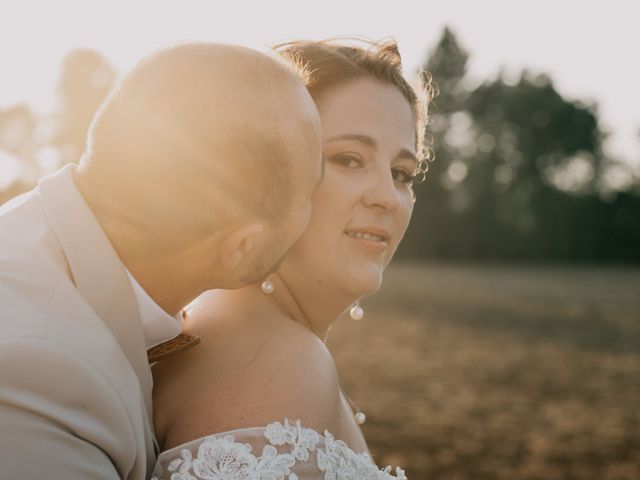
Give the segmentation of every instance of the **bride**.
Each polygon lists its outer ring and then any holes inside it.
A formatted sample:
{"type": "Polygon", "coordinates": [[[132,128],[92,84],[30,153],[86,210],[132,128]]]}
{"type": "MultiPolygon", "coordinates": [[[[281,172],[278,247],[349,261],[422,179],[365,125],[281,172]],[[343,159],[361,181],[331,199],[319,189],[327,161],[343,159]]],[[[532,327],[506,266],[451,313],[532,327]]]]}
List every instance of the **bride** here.
{"type": "Polygon", "coordinates": [[[324,176],[312,198],[313,212],[307,229],[285,256],[278,269],[260,284],[233,291],[209,291],[194,302],[188,309],[184,330],[200,337],[202,344],[154,367],[154,410],[158,438],[164,449],[156,465],[153,478],[177,480],[196,479],[378,479],[405,478],[403,471],[379,470],[372,461],[359,426],[365,415],[352,407],[341,390],[334,362],[324,342],[332,323],[346,311],[356,320],[364,314],[356,300],[379,289],[384,271],[406,230],[414,204],[413,181],[426,173],[426,159],[422,157],[423,104],[401,75],[400,57],[393,41],[359,47],[326,42],[302,41],[276,47],[285,60],[303,64],[307,73],[306,84],[320,112],[323,134],[324,176]]]}

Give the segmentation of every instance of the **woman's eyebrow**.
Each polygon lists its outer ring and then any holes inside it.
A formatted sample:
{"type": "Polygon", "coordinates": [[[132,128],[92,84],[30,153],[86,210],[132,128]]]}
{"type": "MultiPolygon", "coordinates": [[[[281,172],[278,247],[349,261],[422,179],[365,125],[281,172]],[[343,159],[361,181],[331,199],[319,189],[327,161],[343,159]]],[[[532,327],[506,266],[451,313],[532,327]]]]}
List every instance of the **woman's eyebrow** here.
{"type": "Polygon", "coordinates": [[[341,140],[352,140],[357,141],[371,147],[376,147],[377,143],[375,139],[367,135],[359,134],[345,134],[341,135],[338,135],[330,138],[325,141],[325,143],[341,140]]]}

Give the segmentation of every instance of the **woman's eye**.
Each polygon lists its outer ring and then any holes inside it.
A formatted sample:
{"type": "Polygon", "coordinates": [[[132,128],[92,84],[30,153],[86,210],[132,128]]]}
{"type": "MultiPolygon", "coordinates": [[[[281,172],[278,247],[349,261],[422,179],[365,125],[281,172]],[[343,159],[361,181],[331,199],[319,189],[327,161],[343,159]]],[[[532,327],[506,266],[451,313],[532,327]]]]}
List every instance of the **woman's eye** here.
{"type": "Polygon", "coordinates": [[[412,174],[403,169],[392,169],[392,176],[393,180],[405,184],[412,184],[414,178],[412,174]]]}
{"type": "Polygon", "coordinates": [[[331,162],[344,167],[349,168],[358,168],[362,166],[364,162],[361,156],[356,154],[350,153],[344,153],[340,154],[336,154],[328,158],[331,162]]]}

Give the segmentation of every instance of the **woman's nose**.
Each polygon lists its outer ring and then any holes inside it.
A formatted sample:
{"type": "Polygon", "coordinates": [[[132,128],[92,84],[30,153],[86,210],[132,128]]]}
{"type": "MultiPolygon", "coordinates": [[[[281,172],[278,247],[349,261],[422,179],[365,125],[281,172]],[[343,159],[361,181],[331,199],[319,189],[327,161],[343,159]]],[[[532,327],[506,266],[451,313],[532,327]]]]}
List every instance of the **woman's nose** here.
{"type": "Polygon", "coordinates": [[[385,172],[381,171],[372,176],[363,198],[364,204],[368,207],[373,207],[388,210],[393,210],[399,207],[400,203],[399,193],[396,185],[389,170],[385,172]]]}

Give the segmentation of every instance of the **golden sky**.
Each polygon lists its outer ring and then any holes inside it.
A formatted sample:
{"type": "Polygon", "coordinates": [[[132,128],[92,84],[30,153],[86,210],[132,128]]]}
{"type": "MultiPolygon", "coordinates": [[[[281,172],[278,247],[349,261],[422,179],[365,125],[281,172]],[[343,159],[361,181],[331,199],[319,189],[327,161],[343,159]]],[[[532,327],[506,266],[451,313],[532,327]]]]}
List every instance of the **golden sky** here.
{"type": "Polygon", "coordinates": [[[2,0],[0,4],[0,109],[24,100],[41,114],[53,110],[58,72],[64,54],[77,46],[99,50],[121,73],[158,47],[182,41],[198,40],[234,43],[262,49],[270,44],[296,38],[319,39],[338,35],[355,34],[375,38],[394,36],[398,41],[407,72],[411,73],[418,67],[439,36],[444,25],[450,25],[471,53],[469,68],[471,78],[479,81],[496,74],[501,67],[508,74],[516,74],[523,68],[550,74],[559,90],[567,97],[598,101],[604,126],[612,134],[607,146],[610,152],[640,165],[640,103],[637,91],[640,84],[640,65],[636,58],[640,37],[637,21],[640,16],[640,3],[628,0],[540,0],[533,2],[506,0],[401,0],[382,2],[367,0],[327,0],[311,2],[300,0],[249,1],[245,0],[183,0],[179,2],[120,0],[2,0]]]}

